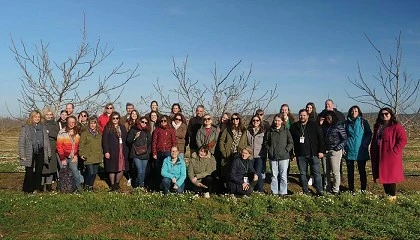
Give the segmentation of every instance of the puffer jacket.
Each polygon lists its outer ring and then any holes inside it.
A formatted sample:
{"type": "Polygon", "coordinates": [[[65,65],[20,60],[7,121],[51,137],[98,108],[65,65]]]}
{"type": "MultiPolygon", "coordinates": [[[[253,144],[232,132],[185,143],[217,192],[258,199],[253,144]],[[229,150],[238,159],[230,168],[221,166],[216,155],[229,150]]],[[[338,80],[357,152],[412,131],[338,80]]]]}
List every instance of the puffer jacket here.
{"type": "Polygon", "coordinates": [[[157,156],[158,152],[170,152],[172,147],[177,146],[175,131],[171,126],[167,125],[166,126],[165,128],[159,127],[155,128],[154,133],[153,131],[152,150],[152,154],[157,156]]]}
{"type": "MultiPolygon", "coordinates": [[[[32,126],[28,125],[23,125],[25,126],[22,126],[18,142],[19,155],[20,163],[21,166],[30,167],[32,166],[33,150],[32,143],[33,131],[32,126]]],[[[51,149],[47,129],[45,126],[41,129],[43,130],[44,152],[44,163],[47,164],[49,163],[49,158],[51,158],[51,149]]]]}
{"type": "Polygon", "coordinates": [[[327,125],[323,127],[324,139],[325,144],[325,148],[327,151],[330,150],[338,151],[344,149],[345,144],[347,139],[347,135],[344,126],[341,124],[337,124],[335,125],[331,125],[329,126],[327,125]]]}
{"type": "Polygon", "coordinates": [[[254,133],[253,128],[248,128],[246,132],[247,138],[247,142],[250,147],[251,145],[251,147],[253,151],[253,156],[254,158],[258,158],[264,156],[264,154],[266,154],[264,142],[265,136],[265,132],[260,128],[257,133],[254,133]]]}
{"type": "MultiPolygon", "coordinates": [[[[70,136],[65,130],[65,128],[61,129],[57,137],[57,142],[56,146],[59,157],[61,161],[65,160],[66,158],[73,157],[69,155],[71,155],[72,147],[72,140],[70,136]]],[[[78,148],[80,140],[80,135],[78,134],[76,135],[75,135],[73,139],[74,143],[74,149],[73,156],[77,156],[78,154],[78,148]]]]}
{"type": "Polygon", "coordinates": [[[267,134],[266,138],[265,145],[268,150],[268,158],[271,160],[283,160],[290,159],[290,154],[293,148],[294,144],[292,136],[289,130],[284,127],[286,126],[281,126],[279,130],[274,127],[270,128],[267,132],[266,134],[267,134]]]}

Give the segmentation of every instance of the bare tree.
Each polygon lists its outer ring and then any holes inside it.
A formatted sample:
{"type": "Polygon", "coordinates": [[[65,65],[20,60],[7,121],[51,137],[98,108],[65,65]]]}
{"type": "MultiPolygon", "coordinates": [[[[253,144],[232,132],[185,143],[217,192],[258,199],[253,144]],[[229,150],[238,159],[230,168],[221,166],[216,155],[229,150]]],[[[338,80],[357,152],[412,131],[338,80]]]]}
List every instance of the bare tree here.
{"type": "Polygon", "coordinates": [[[93,46],[87,40],[86,22],[84,15],[83,27],[81,30],[81,41],[74,56],[69,56],[65,62],[58,63],[50,59],[49,44],[45,44],[41,39],[40,45],[35,45],[35,53],[31,54],[22,40],[19,47],[11,36],[11,50],[17,63],[23,72],[21,79],[21,96],[18,100],[21,108],[21,114],[31,111],[33,109],[39,109],[45,106],[50,106],[54,109],[56,114],[65,104],[70,102],[76,105],[76,107],[85,109],[91,112],[95,112],[100,109],[108,102],[116,102],[121,95],[127,82],[137,77],[138,64],[133,70],[127,69],[123,69],[123,63],[116,66],[107,74],[102,76],[97,76],[94,71],[112,54],[113,50],[109,48],[107,44],[102,44],[99,38],[93,46]],[[120,78],[119,82],[112,81],[116,78],[120,78]],[[85,87],[87,82],[90,82],[89,87],[85,87]],[[91,83],[97,81],[96,85],[91,83]]]}
{"type": "Polygon", "coordinates": [[[358,79],[348,80],[363,93],[356,96],[351,95],[346,91],[348,97],[360,103],[368,104],[377,108],[388,107],[392,109],[398,116],[402,124],[407,126],[420,112],[420,107],[416,105],[419,91],[420,79],[414,79],[402,66],[403,53],[401,45],[401,31],[395,39],[396,43],[395,55],[391,54],[386,58],[366,34],[365,35],[367,39],[376,52],[376,57],[379,64],[379,72],[375,75],[373,75],[374,81],[372,82],[368,81],[363,75],[360,65],[358,63],[358,79]]]}
{"type": "Polygon", "coordinates": [[[177,87],[166,92],[164,88],[157,79],[156,83],[153,85],[161,99],[161,106],[170,110],[171,104],[176,101],[182,104],[185,116],[194,116],[196,107],[200,104],[206,106],[207,112],[214,116],[220,116],[224,111],[238,112],[244,115],[252,114],[257,108],[266,109],[271,102],[279,95],[276,93],[277,83],[271,89],[264,92],[258,92],[260,85],[260,81],[250,79],[252,71],[252,65],[249,69],[249,71],[240,73],[237,75],[233,76],[241,62],[240,60],[224,74],[219,74],[216,63],[211,71],[211,81],[206,81],[192,80],[187,77],[188,55],[182,63],[182,67],[178,66],[173,57],[173,69],[172,73],[179,83],[177,87]]]}

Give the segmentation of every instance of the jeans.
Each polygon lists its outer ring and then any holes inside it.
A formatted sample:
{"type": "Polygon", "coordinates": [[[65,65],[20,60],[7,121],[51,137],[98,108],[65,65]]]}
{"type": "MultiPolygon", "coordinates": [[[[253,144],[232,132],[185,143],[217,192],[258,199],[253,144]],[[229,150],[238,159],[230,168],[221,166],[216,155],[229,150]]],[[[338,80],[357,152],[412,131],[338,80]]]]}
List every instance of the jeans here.
{"type": "Polygon", "coordinates": [[[322,194],[323,189],[322,186],[322,182],[320,168],[320,160],[318,157],[312,156],[301,156],[297,157],[300,174],[299,176],[302,187],[303,192],[305,193],[309,193],[308,185],[307,172],[308,166],[310,167],[310,171],[312,176],[313,176],[315,185],[314,185],[318,194],[322,194]]]}
{"type": "Polygon", "coordinates": [[[325,156],[321,159],[320,159],[322,167],[321,173],[323,190],[326,191],[327,189],[327,180],[326,176],[327,172],[327,164],[326,155],[323,155],[325,156]]]}
{"type": "Polygon", "coordinates": [[[96,177],[97,174],[99,169],[99,163],[95,163],[97,164],[87,164],[85,165],[86,169],[85,176],[85,181],[84,181],[86,186],[88,186],[93,187],[96,177]]]}
{"type": "Polygon", "coordinates": [[[341,177],[340,168],[341,164],[342,150],[335,151],[333,150],[329,150],[326,155],[326,187],[327,191],[331,191],[334,193],[339,193],[339,190],[341,181],[341,177]],[[332,171],[334,176],[333,179],[333,184],[331,188],[331,172],[332,171]]]}
{"type": "Polygon", "coordinates": [[[366,190],[367,186],[367,180],[366,165],[366,161],[364,160],[357,160],[359,161],[352,160],[348,160],[346,161],[347,165],[348,183],[348,187],[350,191],[354,191],[354,166],[356,161],[358,166],[358,171],[360,176],[361,190],[366,190]]]}
{"type": "Polygon", "coordinates": [[[254,190],[259,192],[263,192],[264,190],[264,183],[262,178],[262,174],[263,166],[262,158],[258,157],[253,159],[254,163],[253,164],[255,170],[258,177],[257,185],[256,185],[254,190]]]}
{"type": "Polygon", "coordinates": [[[270,164],[272,172],[271,186],[271,190],[273,194],[277,195],[278,194],[282,195],[286,195],[288,191],[287,188],[287,175],[289,163],[289,159],[285,160],[270,160],[270,164]]]}
{"type": "Polygon", "coordinates": [[[174,183],[172,183],[172,179],[168,178],[163,178],[162,181],[163,189],[163,193],[166,194],[170,192],[171,191],[178,193],[182,193],[184,191],[185,185],[185,181],[180,187],[179,185],[177,190],[173,189],[174,183]]]}
{"type": "Polygon", "coordinates": [[[145,185],[146,172],[148,161],[148,159],[143,159],[136,158],[134,157],[133,159],[135,167],[137,168],[137,179],[136,187],[144,187],[145,185]]]}
{"type": "Polygon", "coordinates": [[[73,174],[73,176],[76,188],[79,188],[82,182],[83,177],[78,169],[78,162],[72,162],[72,158],[66,158],[67,166],[72,170],[73,174]]]}

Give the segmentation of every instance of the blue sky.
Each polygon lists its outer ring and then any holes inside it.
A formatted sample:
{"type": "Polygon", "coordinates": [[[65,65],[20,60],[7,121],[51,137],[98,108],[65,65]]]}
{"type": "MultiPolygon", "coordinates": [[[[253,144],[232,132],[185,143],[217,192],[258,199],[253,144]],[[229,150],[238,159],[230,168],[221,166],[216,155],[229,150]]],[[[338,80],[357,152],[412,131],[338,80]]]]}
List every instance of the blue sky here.
{"type": "MultiPolygon", "coordinates": [[[[348,98],[344,90],[357,94],[361,92],[349,85],[348,78],[357,78],[357,62],[359,62],[367,80],[379,71],[374,52],[363,33],[367,34],[384,53],[394,53],[395,37],[402,31],[403,63],[407,71],[417,80],[420,76],[420,1],[272,1],[108,1],[36,1],[10,1],[2,3],[0,18],[0,80],[3,90],[0,99],[0,115],[6,116],[6,102],[12,112],[18,108],[17,101],[19,96],[21,71],[10,50],[10,35],[17,41],[22,40],[31,47],[42,40],[49,43],[50,53],[56,62],[64,62],[68,56],[73,55],[79,42],[84,12],[86,16],[88,39],[92,44],[99,38],[114,48],[114,52],[99,70],[106,72],[122,61],[128,68],[140,63],[140,77],[129,83],[120,102],[137,102],[141,94],[145,96],[154,91],[152,84],[158,78],[168,87],[173,86],[175,80],[171,73],[172,67],[172,57],[180,61],[189,54],[189,78],[205,81],[211,81],[211,70],[216,62],[219,72],[226,72],[241,59],[240,70],[247,70],[252,63],[253,69],[251,78],[261,82],[261,93],[271,89],[277,82],[279,96],[269,107],[268,112],[276,112],[282,103],[288,103],[294,113],[311,101],[315,102],[318,109],[322,109],[324,100],[331,97],[340,110],[345,111],[356,103],[348,98]]],[[[369,106],[361,105],[364,111],[374,110],[369,106]]],[[[148,106],[136,106],[145,110],[148,106]]]]}

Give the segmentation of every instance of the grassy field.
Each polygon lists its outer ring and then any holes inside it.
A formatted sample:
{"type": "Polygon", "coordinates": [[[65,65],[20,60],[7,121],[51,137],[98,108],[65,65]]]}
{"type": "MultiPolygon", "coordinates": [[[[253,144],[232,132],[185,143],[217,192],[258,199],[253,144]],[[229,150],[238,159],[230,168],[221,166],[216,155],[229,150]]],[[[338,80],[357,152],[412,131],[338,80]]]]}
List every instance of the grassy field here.
{"type": "MultiPolygon", "coordinates": [[[[420,144],[418,140],[411,140],[404,153],[405,172],[415,176],[408,176],[406,181],[398,185],[398,202],[391,203],[384,199],[381,185],[372,183],[371,176],[368,177],[368,193],[352,195],[346,192],[338,196],[327,195],[322,197],[313,197],[299,194],[300,189],[296,175],[291,176],[289,187],[292,195],[284,198],[261,194],[255,194],[249,199],[213,195],[211,199],[197,198],[190,194],[164,196],[159,193],[147,193],[136,191],[122,183],[123,189],[121,193],[109,192],[106,183],[98,178],[95,186],[96,192],[83,192],[79,194],[63,194],[51,193],[23,194],[20,190],[23,179],[22,168],[17,165],[17,133],[5,136],[1,139],[0,162],[0,215],[0,238],[5,239],[280,239],[418,239],[420,235],[420,201],[419,182],[420,164],[419,159],[420,144]]],[[[297,172],[296,163],[292,162],[292,174],[297,172]]],[[[344,180],[342,188],[347,188],[344,180]]]]}
{"type": "Polygon", "coordinates": [[[0,233],[6,239],[280,239],[417,239],[420,234],[420,223],[418,219],[420,212],[420,195],[415,193],[400,196],[397,204],[391,203],[373,194],[362,194],[354,196],[345,193],[338,197],[333,196],[313,197],[297,194],[284,199],[266,195],[256,195],[248,199],[217,196],[210,199],[196,198],[191,194],[165,196],[158,194],[135,192],[128,194],[101,192],[76,194],[50,194],[26,195],[16,192],[7,192],[3,190],[0,193],[0,233]]]}

